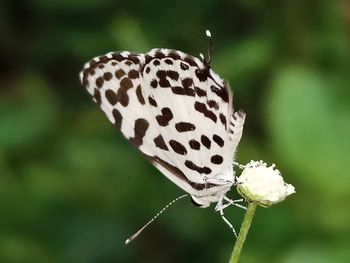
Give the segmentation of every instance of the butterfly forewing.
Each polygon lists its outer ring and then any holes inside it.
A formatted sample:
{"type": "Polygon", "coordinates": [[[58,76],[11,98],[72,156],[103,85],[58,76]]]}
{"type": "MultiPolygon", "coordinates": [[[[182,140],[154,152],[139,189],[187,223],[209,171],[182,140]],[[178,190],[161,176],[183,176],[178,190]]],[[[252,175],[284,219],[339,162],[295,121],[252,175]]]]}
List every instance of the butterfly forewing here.
{"type": "Polygon", "coordinates": [[[231,91],[221,78],[211,70],[210,66],[198,59],[179,51],[167,49],[155,49],[146,54],[131,54],[127,52],[117,52],[98,57],[86,64],[81,74],[81,81],[95,101],[118,130],[166,176],[177,185],[192,195],[197,195],[201,196],[214,193],[216,187],[220,188],[220,184],[210,183],[210,179],[220,180],[233,183],[234,177],[232,170],[232,163],[236,146],[238,142],[230,140],[232,127],[232,100],[231,91]]]}

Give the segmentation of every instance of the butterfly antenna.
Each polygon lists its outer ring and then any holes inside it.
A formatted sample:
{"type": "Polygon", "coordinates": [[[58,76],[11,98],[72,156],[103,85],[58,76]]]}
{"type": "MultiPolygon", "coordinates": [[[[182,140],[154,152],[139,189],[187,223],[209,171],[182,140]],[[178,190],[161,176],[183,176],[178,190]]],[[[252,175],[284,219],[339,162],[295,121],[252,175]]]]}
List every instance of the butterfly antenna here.
{"type": "Polygon", "coordinates": [[[163,208],[150,220],[141,228],[134,234],[127,239],[126,238],[125,244],[129,244],[132,240],[136,239],[142,231],[146,228],[156,219],[168,208],[174,204],[174,203],[183,198],[189,195],[187,193],[176,198],[170,202],[163,208]]]}
{"type": "Polygon", "coordinates": [[[211,33],[209,30],[206,30],[206,36],[207,36],[209,40],[208,53],[208,61],[206,62],[209,66],[211,62],[211,56],[213,48],[212,38],[211,33]]]}

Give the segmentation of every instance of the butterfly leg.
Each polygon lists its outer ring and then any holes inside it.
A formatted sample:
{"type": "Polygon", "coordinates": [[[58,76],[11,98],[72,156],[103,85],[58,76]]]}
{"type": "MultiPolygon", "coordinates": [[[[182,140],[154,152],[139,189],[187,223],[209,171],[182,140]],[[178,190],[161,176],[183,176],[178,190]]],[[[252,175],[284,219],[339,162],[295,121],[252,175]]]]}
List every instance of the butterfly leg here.
{"type": "Polygon", "coordinates": [[[221,203],[219,202],[218,201],[216,208],[215,206],[215,211],[218,211],[222,209],[222,210],[228,207],[229,206],[233,205],[243,209],[246,210],[246,207],[242,205],[238,204],[239,203],[244,201],[244,199],[242,199],[232,200],[225,196],[224,196],[221,203]],[[224,200],[228,202],[229,203],[224,204],[223,201],[224,200]]]}
{"type": "Polygon", "coordinates": [[[224,197],[224,201],[225,199],[228,203],[225,205],[225,209],[228,206],[232,205],[236,206],[245,210],[248,209],[244,206],[237,203],[239,203],[244,201],[243,197],[242,199],[232,200],[225,196],[224,197]]]}
{"type": "Polygon", "coordinates": [[[224,215],[224,207],[222,203],[223,203],[223,198],[221,198],[218,203],[215,209],[215,210],[220,212],[220,215],[223,220],[229,227],[232,231],[236,238],[237,238],[237,234],[233,226],[224,215]]]}
{"type": "Polygon", "coordinates": [[[224,215],[224,214],[223,210],[220,210],[220,214],[225,223],[226,223],[233,232],[233,233],[237,239],[237,234],[233,226],[227,219],[224,215]]]}

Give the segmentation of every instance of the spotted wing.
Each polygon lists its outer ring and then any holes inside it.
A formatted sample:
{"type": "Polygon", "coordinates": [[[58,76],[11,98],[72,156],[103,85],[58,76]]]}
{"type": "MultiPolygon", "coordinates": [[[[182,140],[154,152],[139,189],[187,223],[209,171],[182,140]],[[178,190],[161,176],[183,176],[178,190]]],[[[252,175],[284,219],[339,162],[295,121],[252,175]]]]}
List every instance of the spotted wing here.
{"type": "Polygon", "coordinates": [[[86,64],[81,74],[81,81],[95,101],[118,130],[166,176],[181,188],[192,195],[204,195],[215,190],[216,184],[207,183],[206,178],[233,181],[232,162],[235,148],[240,138],[232,134],[232,128],[235,124],[232,113],[232,98],[229,88],[210,68],[199,60],[178,51],[163,49],[156,49],[146,54],[132,54],[128,52],[117,52],[98,57],[86,64]]]}
{"type": "Polygon", "coordinates": [[[142,70],[142,77],[141,87],[144,95],[153,102],[152,113],[156,120],[159,133],[157,137],[162,143],[155,146],[163,150],[158,157],[176,167],[180,170],[198,191],[205,189],[209,195],[212,191],[208,188],[215,188],[215,185],[208,184],[208,182],[234,182],[232,164],[236,148],[240,140],[245,116],[243,112],[233,114],[231,88],[218,75],[211,70],[210,66],[198,59],[181,52],[167,49],[154,49],[149,53],[142,70]]]}
{"type": "Polygon", "coordinates": [[[98,104],[109,120],[123,135],[126,139],[138,149],[152,163],[164,174],[176,184],[190,194],[193,189],[190,182],[178,168],[174,166],[169,161],[160,158],[162,150],[159,146],[162,142],[160,137],[155,136],[159,133],[155,118],[151,115],[154,102],[149,98],[144,95],[144,89],[141,89],[141,81],[142,77],[141,72],[146,59],[150,61],[150,56],[142,54],[132,54],[128,52],[114,52],[101,56],[97,57],[85,64],[84,68],[80,74],[80,79],[83,85],[92,97],[94,102],[98,104]]]}

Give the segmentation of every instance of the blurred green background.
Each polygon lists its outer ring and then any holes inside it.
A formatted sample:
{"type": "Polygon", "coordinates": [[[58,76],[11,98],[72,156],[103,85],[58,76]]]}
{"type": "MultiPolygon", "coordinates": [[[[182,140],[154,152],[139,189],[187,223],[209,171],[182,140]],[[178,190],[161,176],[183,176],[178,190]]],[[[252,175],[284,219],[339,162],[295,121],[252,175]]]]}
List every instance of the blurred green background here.
{"type": "MultiPolygon", "coordinates": [[[[55,262],[90,263],[107,262],[227,262],[235,240],[214,209],[198,209],[185,200],[180,201],[130,245],[124,246],[124,240],[168,202],[182,193],[134,150],[113,128],[79,83],[78,74],[83,64],[93,57],[115,50],[146,52],[155,47],[175,48],[194,55],[207,50],[206,29],[210,29],[214,39],[213,68],[224,78],[229,80],[234,90],[234,106],[246,110],[247,119],[237,158],[242,164],[256,158],[276,163],[288,182],[295,186],[297,193],[280,204],[268,209],[259,208],[244,248],[241,262],[299,262],[350,262],[350,183],[349,164],[350,134],[350,1],[299,1],[294,0],[272,1],[247,0],[225,1],[113,1],[109,0],[15,1],[3,0],[0,4],[0,230],[0,263],[55,262]]],[[[232,207],[226,210],[226,215],[238,229],[244,214],[243,210],[232,207]]]]}

